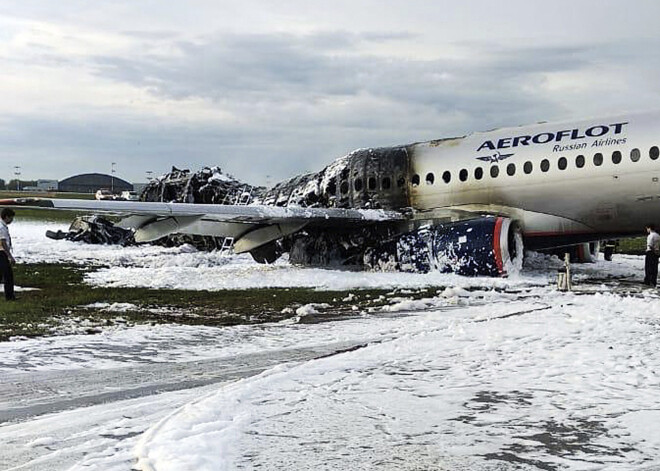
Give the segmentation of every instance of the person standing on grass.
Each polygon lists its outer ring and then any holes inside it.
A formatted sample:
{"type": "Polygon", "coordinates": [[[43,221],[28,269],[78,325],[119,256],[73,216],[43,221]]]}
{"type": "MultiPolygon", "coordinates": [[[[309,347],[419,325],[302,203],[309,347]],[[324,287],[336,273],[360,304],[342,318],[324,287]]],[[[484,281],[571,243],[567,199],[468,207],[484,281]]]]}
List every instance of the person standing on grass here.
{"type": "Polygon", "coordinates": [[[658,264],[660,256],[660,236],[656,231],[654,224],[647,224],[646,229],[648,234],[647,241],[647,245],[645,255],[645,275],[644,284],[649,286],[656,287],[658,274],[658,264]]]}
{"type": "Polygon", "coordinates": [[[12,245],[8,227],[13,221],[16,212],[9,208],[4,208],[0,213],[0,275],[4,283],[4,291],[6,300],[15,300],[13,272],[12,266],[16,263],[12,253],[12,245]]]}

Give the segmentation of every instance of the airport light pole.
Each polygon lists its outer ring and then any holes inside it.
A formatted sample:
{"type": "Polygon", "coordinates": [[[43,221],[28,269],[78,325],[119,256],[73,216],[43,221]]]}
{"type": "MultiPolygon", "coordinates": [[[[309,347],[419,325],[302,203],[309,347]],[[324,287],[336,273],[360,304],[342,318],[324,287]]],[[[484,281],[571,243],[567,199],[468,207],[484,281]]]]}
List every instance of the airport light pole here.
{"type": "Polygon", "coordinates": [[[20,191],[20,183],[21,167],[19,166],[14,166],[14,175],[16,176],[17,186],[17,191],[20,191]]]}
{"type": "Polygon", "coordinates": [[[111,193],[115,194],[114,193],[114,178],[116,162],[112,162],[111,165],[111,193]]]}

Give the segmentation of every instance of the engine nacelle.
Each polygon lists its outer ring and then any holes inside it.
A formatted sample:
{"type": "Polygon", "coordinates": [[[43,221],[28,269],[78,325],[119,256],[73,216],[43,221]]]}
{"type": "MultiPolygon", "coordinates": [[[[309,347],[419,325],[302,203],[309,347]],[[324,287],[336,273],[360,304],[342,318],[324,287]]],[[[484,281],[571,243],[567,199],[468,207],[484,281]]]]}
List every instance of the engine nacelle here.
{"type": "Polygon", "coordinates": [[[519,228],[512,220],[502,217],[485,217],[465,221],[424,227],[400,237],[388,248],[383,247],[365,255],[365,264],[373,266],[391,266],[394,261],[400,270],[426,272],[433,270],[471,276],[505,276],[514,267],[519,269],[522,265],[523,251],[522,237],[519,228]]]}

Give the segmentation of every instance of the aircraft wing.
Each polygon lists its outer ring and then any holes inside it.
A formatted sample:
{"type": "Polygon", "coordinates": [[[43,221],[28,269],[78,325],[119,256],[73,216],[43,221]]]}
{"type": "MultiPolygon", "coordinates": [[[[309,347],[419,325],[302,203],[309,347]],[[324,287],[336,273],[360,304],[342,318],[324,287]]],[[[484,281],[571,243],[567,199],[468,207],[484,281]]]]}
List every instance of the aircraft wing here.
{"type": "Polygon", "coordinates": [[[173,233],[180,233],[213,236],[232,237],[236,240],[234,248],[237,253],[245,252],[271,241],[296,232],[306,226],[311,225],[318,227],[348,224],[355,226],[406,220],[408,216],[398,211],[329,208],[282,207],[259,205],[217,205],[201,204],[61,199],[19,198],[0,200],[0,206],[11,206],[75,211],[118,216],[122,218],[118,225],[135,230],[135,239],[139,242],[148,242],[173,233]]]}

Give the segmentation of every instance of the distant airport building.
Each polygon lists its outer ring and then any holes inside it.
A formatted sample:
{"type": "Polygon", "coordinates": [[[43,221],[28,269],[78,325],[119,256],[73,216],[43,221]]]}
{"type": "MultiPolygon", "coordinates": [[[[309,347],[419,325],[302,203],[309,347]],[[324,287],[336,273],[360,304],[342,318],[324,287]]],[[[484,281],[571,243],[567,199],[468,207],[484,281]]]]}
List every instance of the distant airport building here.
{"type": "Polygon", "coordinates": [[[56,180],[41,179],[37,180],[37,189],[41,191],[57,191],[59,187],[59,182],[56,180]]]}
{"type": "Polygon", "coordinates": [[[58,186],[59,184],[57,180],[38,179],[35,186],[22,186],[23,191],[43,192],[56,191],[58,190],[58,186]]]}
{"type": "Polygon", "coordinates": [[[58,190],[62,192],[93,193],[100,189],[113,189],[116,194],[122,191],[133,191],[133,185],[126,181],[110,175],[95,173],[83,174],[70,177],[59,182],[58,186],[58,190]]]}

